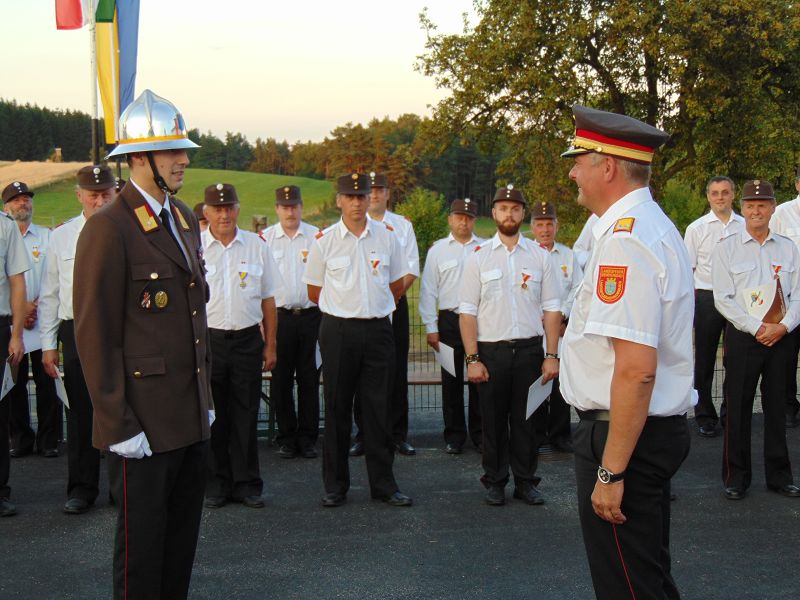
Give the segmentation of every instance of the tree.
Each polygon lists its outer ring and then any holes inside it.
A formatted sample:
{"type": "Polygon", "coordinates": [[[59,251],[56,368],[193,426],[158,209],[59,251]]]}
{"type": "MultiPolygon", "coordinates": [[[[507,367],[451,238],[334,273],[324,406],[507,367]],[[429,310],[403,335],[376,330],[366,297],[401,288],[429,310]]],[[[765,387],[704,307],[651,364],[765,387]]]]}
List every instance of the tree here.
{"type": "Polygon", "coordinates": [[[397,209],[398,213],[408,218],[413,224],[420,256],[423,264],[429,248],[436,240],[446,236],[448,232],[447,213],[443,196],[419,187],[410,191],[404,203],[397,209]]]}
{"type": "Polygon", "coordinates": [[[253,147],[250,145],[245,136],[240,133],[227,132],[225,143],[225,160],[224,165],[225,170],[245,171],[253,160],[253,147]]]}
{"type": "MultiPolygon", "coordinates": [[[[732,0],[722,3],[705,0],[637,0],[625,3],[608,0],[475,0],[479,21],[473,28],[465,18],[462,34],[442,36],[423,11],[421,21],[428,34],[427,53],[418,59],[417,69],[453,93],[435,107],[431,131],[443,141],[472,129],[489,149],[505,143],[510,150],[498,167],[498,179],[522,181],[528,197],[568,201],[576,192],[566,179],[568,165],[558,159],[573,130],[571,107],[575,102],[634,116],[673,134],[665,148],[655,156],[653,185],[657,190],[678,174],[699,188],[711,174],[724,173],[738,179],[757,176],[787,186],[800,146],[800,12],[796,2],[773,0],[732,0]]],[[[573,202],[561,203],[574,218],[582,218],[573,202]]]]}

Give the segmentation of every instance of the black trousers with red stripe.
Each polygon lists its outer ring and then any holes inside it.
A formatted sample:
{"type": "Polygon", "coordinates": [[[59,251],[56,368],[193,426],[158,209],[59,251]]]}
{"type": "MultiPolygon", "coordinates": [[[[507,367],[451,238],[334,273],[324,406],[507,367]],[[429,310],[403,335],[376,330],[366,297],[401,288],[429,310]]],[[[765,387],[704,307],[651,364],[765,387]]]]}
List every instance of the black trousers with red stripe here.
{"type": "Polygon", "coordinates": [[[174,600],[187,598],[197,542],[203,503],[208,455],[208,441],[202,441],[186,447],[140,459],[125,459],[113,453],[108,454],[109,479],[118,508],[113,567],[113,596],[115,600],[174,600]]]}
{"type": "Polygon", "coordinates": [[[608,422],[581,420],[573,436],[580,522],[596,596],[600,600],[620,600],[624,599],[651,600],[676,599],[680,597],[670,572],[669,532],[670,526],[670,481],[689,452],[690,438],[685,415],[671,417],[649,418],[644,426],[625,473],[624,492],[621,509],[627,520],[623,525],[615,526],[595,515],[591,500],[608,433],[608,422]]]}

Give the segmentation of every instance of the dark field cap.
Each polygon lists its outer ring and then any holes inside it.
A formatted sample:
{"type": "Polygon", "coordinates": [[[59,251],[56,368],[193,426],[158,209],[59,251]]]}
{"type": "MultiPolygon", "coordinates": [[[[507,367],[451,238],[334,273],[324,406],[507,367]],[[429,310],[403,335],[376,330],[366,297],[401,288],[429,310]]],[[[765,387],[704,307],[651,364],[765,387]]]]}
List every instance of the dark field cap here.
{"type": "Polygon", "coordinates": [[[234,186],[230,184],[220,183],[209,185],[205,190],[204,201],[207,206],[230,206],[238,203],[238,197],[234,186]]]}
{"type": "Polygon", "coordinates": [[[369,174],[371,187],[376,188],[389,188],[388,179],[386,175],[382,173],[370,172],[369,174]]]}
{"type": "Polygon", "coordinates": [[[643,122],[628,116],[594,109],[575,104],[573,111],[575,122],[575,133],[569,149],[560,156],[570,157],[591,152],[601,153],[643,164],[651,164],[656,149],[665,143],[670,138],[669,134],[643,122]]]}
{"type": "Polygon", "coordinates": [[[370,178],[367,174],[353,173],[341,176],[337,180],[337,193],[345,195],[368,195],[371,189],[370,178]]]}
{"type": "Polygon", "coordinates": [[[477,217],[477,203],[467,198],[463,199],[459,199],[453,200],[450,206],[450,214],[464,214],[473,217],[477,217]]]}
{"type": "Polygon", "coordinates": [[[556,219],[557,217],[555,204],[545,201],[533,204],[531,210],[532,218],[537,219],[556,219]]]}
{"type": "Polygon", "coordinates": [[[275,190],[276,204],[284,206],[289,206],[303,204],[300,187],[293,185],[279,187],[275,190]]]}
{"type": "Polygon", "coordinates": [[[5,203],[20,195],[27,195],[33,198],[34,193],[29,190],[27,185],[23,182],[15,181],[5,187],[2,192],[2,201],[5,203]]]}
{"type": "Polygon", "coordinates": [[[498,188],[493,199],[493,204],[499,201],[512,201],[527,206],[526,201],[521,191],[515,189],[513,184],[509,184],[504,187],[498,188]]]}
{"type": "Polygon", "coordinates": [[[80,169],[77,174],[77,183],[80,188],[93,191],[104,190],[116,187],[116,180],[110,168],[105,165],[96,165],[92,166],[87,166],[80,169]]]}
{"type": "Polygon", "coordinates": [[[775,197],[773,187],[770,182],[763,180],[753,180],[745,183],[743,187],[741,201],[752,200],[762,200],[775,201],[775,197]]]}
{"type": "Polygon", "coordinates": [[[205,221],[207,220],[203,212],[203,208],[205,204],[204,201],[196,204],[193,208],[193,212],[196,217],[199,221],[205,221]]]}

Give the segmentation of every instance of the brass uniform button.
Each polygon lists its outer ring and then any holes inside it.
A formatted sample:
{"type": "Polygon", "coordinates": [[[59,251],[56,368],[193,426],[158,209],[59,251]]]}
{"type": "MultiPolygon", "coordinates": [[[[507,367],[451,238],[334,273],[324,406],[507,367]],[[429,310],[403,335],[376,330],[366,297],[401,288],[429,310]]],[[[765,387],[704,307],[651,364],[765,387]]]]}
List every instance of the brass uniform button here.
{"type": "Polygon", "coordinates": [[[196,284],[195,283],[193,280],[192,282],[190,282],[189,286],[190,288],[194,288],[196,284]]]}
{"type": "Polygon", "coordinates": [[[195,344],[198,345],[199,345],[200,341],[199,337],[198,339],[195,340],[195,344]]]}
{"type": "Polygon", "coordinates": [[[133,374],[135,378],[141,378],[142,375],[140,371],[135,371],[133,374]]]}
{"type": "Polygon", "coordinates": [[[193,317],[197,315],[197,310],[193,310],[192,313],[192,315],[193,317]]]}

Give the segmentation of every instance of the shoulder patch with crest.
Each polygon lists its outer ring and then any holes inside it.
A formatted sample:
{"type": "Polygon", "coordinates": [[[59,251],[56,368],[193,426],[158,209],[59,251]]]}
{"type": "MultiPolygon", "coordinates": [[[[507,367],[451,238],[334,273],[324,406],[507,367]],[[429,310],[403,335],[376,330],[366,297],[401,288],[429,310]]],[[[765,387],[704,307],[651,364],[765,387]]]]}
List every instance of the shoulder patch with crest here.
{"type": "Polygon", "coordinates": [[[596,292],[599,299],[606,304],[611,304],[617,302],[623,295],[625,290],[627,270],[627,266],[600,265],[599,269],[596,292]]]}
{"type": "Polygon", "coordinates": [[[617,220],[613,229],[613,233],[620,232],[626,232],[630,233],[633,229],[635,221],[635,217],[627,217],[617,220]]]}

